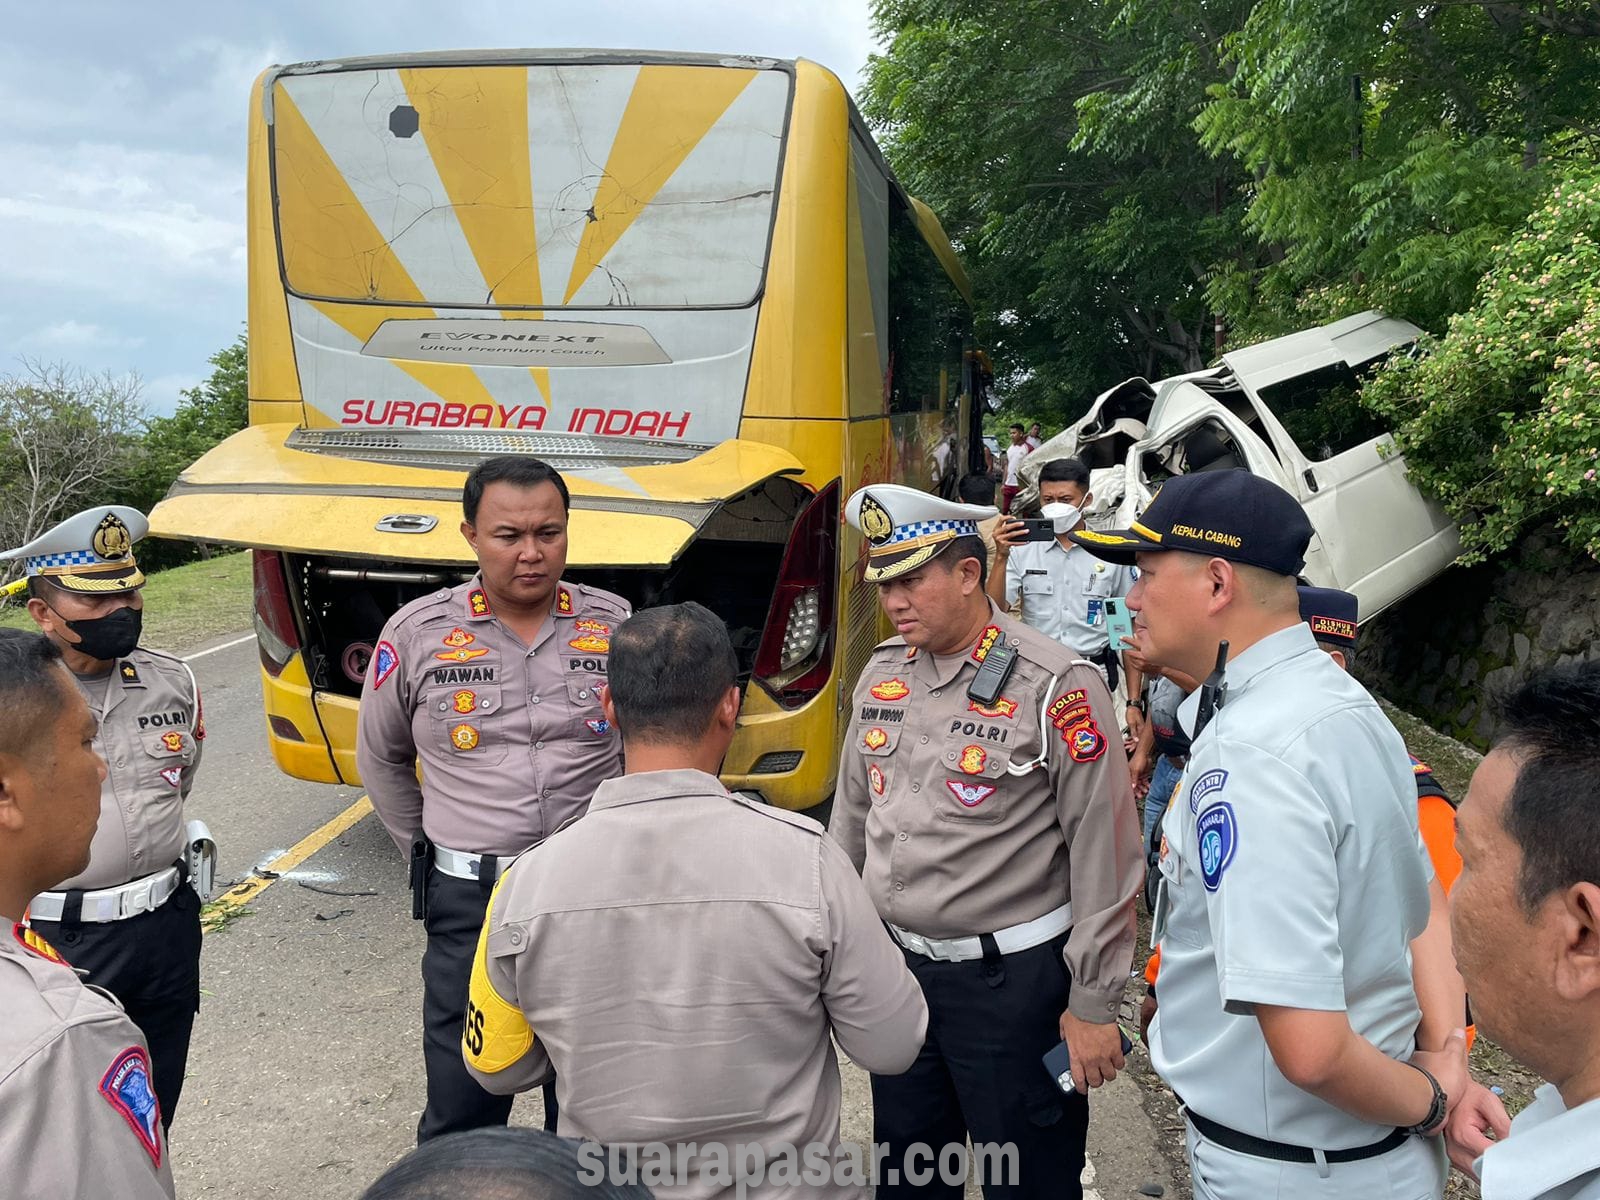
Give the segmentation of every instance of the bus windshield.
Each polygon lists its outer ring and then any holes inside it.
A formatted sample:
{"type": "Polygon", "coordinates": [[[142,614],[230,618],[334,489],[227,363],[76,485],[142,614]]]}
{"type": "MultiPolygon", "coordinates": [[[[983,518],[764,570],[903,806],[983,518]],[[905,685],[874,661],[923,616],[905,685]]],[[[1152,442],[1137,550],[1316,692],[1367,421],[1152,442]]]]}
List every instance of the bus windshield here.
{"type": "Polygon", "coordinates": [[[464,308],[724,307],[749,305],[761,291],[791,80],[785,71],[673,64],[449,66],[333,71],[279,77],[273,92],[273,157],[283,274],[290,292],[309,299],[464,308]]]}

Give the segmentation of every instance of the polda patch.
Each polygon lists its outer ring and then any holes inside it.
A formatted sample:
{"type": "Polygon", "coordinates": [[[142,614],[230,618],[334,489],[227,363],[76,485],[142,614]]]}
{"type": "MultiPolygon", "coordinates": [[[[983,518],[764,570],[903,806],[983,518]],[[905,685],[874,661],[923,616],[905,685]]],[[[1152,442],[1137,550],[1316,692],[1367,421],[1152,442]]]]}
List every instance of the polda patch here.
{"type": "Polygon", "coordinates": [[[398,655],[394,647],[386,641],[380,641],[373,656],[373,687],[376,691],[398,667],[398,655]]]}
{"type": "Polygon", "coordinates": [[[159,1101],[153,1090],[148,1055],[142,1047],[134,1046],[122,1051],[113,1061],[99,1083],[99,1092],[111,1107],[121,1114],[157,1167],[161,1164],[162,1151],[159,1101]]]}

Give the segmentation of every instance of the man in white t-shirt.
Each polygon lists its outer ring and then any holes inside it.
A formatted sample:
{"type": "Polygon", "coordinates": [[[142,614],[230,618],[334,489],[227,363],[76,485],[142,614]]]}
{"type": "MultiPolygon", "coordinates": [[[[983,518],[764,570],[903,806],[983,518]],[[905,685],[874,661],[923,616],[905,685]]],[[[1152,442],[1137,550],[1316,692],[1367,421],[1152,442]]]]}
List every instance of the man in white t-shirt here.
{"type": "Polygon", "coordinates": [[[1024,440],[1025,444],[1030,452],[1039,448],[1043,442],[1041,426],[1039,422],[1033,422],[1024,440]]]}
{"type": "Polygon", "coordinates": [[[1018,423],[1009,426],[1010,444],[1006,450],[1006,463],[1002,489],[1001,513],[1009,513],[1013,500],[1020,490],[1021,483],[1019,469],[1022,461],[1030,451],[1025,439],[1023,426],[1018,423]]]}

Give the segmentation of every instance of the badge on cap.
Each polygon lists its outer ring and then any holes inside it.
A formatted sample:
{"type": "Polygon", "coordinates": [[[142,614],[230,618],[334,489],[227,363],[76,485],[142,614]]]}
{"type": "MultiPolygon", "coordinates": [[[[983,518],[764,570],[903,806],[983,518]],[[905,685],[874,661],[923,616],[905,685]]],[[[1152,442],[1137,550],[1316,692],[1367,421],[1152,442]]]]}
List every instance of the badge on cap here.
{"type": "Polygon", "coordinates": [[[862,531],[872,545],[881,545],[887,541],[893,532],[894,523],[886,508],[869,492],[863,496],[860,509],[860,519],[862,531]]]}
{"type": "Polygon", "coordinates": [[[119,560],[126,557],[131,551],[133,542],[126,524],[114,513],[109,513],[100,522],[91,540],[91,548],[104,560],[119,560]]]}

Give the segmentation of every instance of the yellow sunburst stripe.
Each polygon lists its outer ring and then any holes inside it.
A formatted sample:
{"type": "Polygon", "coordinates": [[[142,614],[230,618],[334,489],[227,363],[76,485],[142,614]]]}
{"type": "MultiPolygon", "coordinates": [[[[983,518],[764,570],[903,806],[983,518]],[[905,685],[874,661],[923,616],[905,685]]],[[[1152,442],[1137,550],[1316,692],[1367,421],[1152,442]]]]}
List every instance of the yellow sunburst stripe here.
{"type": "Polygon", "coordinates": [[[528,133],[528,75],[525,67],[401,69],[398,74],[420,118],[420,130],[460,225],[489,289],[482,302],[500,305],[535,306],[543,304],[537,252],[528,133]]]}
{"type": "Polygon", "coordinates": [[[729,106],[759,73],[753,69],[671,66],[641,66],[608,156],[605,171],[590,208],[595,217],[584,228],[562,303],[569,303],[608,253],[729,106]]]}
{"type": "MultiPolygon", "coordinates": [[[[279,207],[287,274],[296,289],[322,295],[359,296],[370,292],[398,301],[424,302],[425,297],[398,259],[287,92],[279,86],[275,98],[275,136],[279,207]]],[[[497,404],[475,371],[462,367],[389,360],[438,397],[466,404],[497,404]]],[[[322,315],[365,343],[385,318],[425,318],[437,315],[430,309],[313,302],[322,315]]]]}

